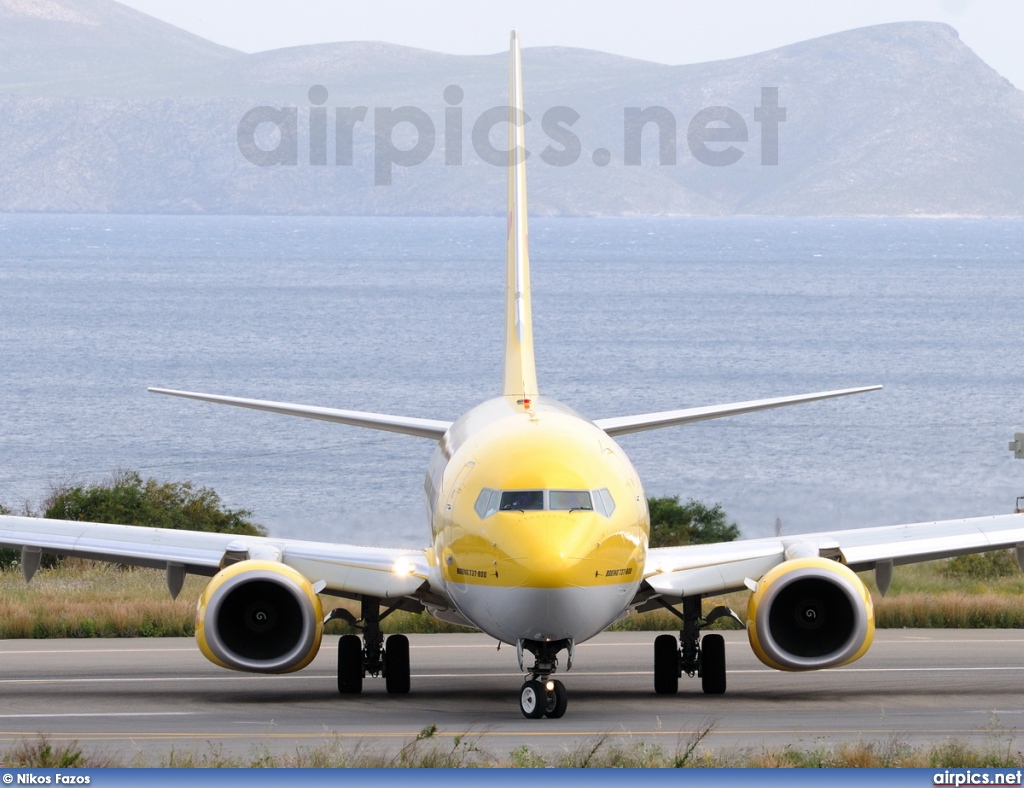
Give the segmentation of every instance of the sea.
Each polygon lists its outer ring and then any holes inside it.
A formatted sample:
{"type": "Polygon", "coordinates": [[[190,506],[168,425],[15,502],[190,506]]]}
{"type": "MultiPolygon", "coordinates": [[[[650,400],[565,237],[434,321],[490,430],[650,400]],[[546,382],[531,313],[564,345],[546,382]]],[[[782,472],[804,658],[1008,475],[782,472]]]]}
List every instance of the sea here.
{"type": "MultiPolygon", "coordinates": [[[[424,546],[428,540],[422,479],[433,444],[428,440],[149,394],[152,386],[449,420],[500,391],[503,322],[505,222],[503,218],[429,218],[68,215],[0,214],[0,501],[15,511],[36,508],[55,486],[100,482],[127,468],[162,481],[187,481],[216,490],[225,506],[247,509],[276,536],[376,545],[424,546]]],[[[1008,513],[1024,493],[1024,465],[1007,447],[1024,425],[1024,221],[992,219],[530,218],[530,248],[538,374],[541,393],[564,402],[591,419],[875,384],[881,392],[620,437],[649,494],[719,503],[747,537],[1008,513]]]]}

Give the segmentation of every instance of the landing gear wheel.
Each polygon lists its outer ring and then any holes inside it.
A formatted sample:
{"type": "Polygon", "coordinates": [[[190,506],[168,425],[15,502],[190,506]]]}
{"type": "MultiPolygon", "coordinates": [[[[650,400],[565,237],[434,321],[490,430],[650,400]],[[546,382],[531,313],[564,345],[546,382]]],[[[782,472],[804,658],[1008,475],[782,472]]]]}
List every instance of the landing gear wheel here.
{"type": "Polygon", "coordinates": [[[363,675],[363,651],[360,637],[353,635],[348,635],[340,637],[338,649],[338,691],[342,694],[361,694],[363,675]]]}
{"type": "Polygon", "coordinates": [[[701,644],[701,673],[702,689],[705,694],[717,695],[724,694],[726,690],[726,666],[724,637],[716,634],[710,634],[703,637],[701,644]]]}
{"type": "Polygon", "coordinates": [[[664,634],[657,637],[654,644],[654,685],[656,694],[677,694],[678,686],[680,670],[679,666],[680,662],[678,642],[673,635],[664,634]]]}
{"type": "Polygon", "coordinates": [[[568,696],[567,691],[563,683],[557,680],[552,680],[553,689],[547,692],[547,701],[545,711],[545,716],[549,718],[561,718],[565,714],[568,703],[568,696]]]}
{"type": "Polygon", "coordinates": [[[403,635],[391,635],[385,642],[385,652],[384,669],[386,689],[389,694],[407,694],[410,690],[410,673],[409,642],[407,637],[403,635]]]}
{"type": "Polygon", "coordinates": [[[547,706],[547,693],[542,682],[535,680],[527,680],[522,687],[520,695],[520,709],[525,717],[535,719],[544,716],[547,706]]]}

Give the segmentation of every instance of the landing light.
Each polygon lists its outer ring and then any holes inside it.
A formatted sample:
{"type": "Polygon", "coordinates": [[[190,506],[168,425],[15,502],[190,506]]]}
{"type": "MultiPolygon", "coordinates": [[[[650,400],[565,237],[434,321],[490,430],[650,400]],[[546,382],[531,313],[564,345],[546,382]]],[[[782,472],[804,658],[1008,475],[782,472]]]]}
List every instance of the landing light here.
{"type": "Polygon", "coordinates": [[[416,565],[414,561],[408,558],[399,558],[393,563],[392,570],[396,575],[405,576],[411,575],[416,569],[416,565]]]}
{"type": "Polygon", "coordinates": [[[545,683],[545,689],[548,691],[553,691],[555,687],[554,682],[550,680],[545,683]]]}

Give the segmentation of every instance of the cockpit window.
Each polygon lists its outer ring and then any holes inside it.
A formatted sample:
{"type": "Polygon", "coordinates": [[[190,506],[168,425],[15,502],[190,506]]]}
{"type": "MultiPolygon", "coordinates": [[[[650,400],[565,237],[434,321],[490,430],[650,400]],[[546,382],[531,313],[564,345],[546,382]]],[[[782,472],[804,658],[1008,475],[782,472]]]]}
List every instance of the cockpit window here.
{"type": "Polygon", "coordinates": [[[474,507],[475,511],[482,520],[495,513],[498,509],[500,497],[500,491],[489,488],[484,488],[479,495],[474,507]]]}
{"type": "Polygon", "coordinates": [[[587,490],[509,490],[503,491],[485,487],[479,494],[473,508],[481,519],[485,519],[499,511],[514,511],[518,512],[548,510],[559,511],[596,511],[609,519],[616,508],[608,488],[591,491],[587,490]]]}
{"type": "Polygon", "coordinates": [[[615,504],[610,492],[607,488],[602,488],[595,491],[596,508],[599,513],[608,518],[610,518],[615,509],[615,504]]]}
{"type": "Polygon", "coordinates": [[[593,510],[590,491],[577,491],[551,490],[549,493],[549,508],[552,510],[593,510]]]}
{"type": "Polygon", "coordinates": [[[544,510],[544,490],[527,490],[525,491],[508,491],[502,492],[501,496],[500,509],[504,511],[511,510],[529,511],[530,510],[544,510]]]}

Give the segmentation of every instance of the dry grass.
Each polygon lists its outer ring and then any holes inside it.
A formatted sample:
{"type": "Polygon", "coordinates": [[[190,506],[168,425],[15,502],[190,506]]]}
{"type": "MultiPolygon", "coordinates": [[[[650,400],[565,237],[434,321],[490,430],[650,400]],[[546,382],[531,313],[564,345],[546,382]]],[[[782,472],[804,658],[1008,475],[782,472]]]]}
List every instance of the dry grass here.
{"type": "Polygon", "coordinates": [[[41,735],[35,739],[20,741],[10,749],[0,755],[0,766],[7,768],[41,768],[56,769],[114,767],[124,765],[116,759],[102,754],[86,754],[78,742],[69,742],[51,743],[45,736],[41,735]]]}
{"type": "Polygon", "coordinates": [[[429,726],[395,750],[374,748],[327,735],[320,747],[297,747],[293,753],[271,753],[264,744],[255,743],[247,755],[226,754],[218,744],[210,744],[205,751],[173,750],[151,762],[140,755],[127,762],[100,752],[89,753],[77,742],[52,743],[44,736],[19,743],[0,754],[0,768],[176,767],[182,768],[549,768],[997,768],[1014,769],[1024,767],[1024,755],[1010,739],[1001,739],[994,733],[992,742],[976,747],[956,738],[917,748],[897,738],[880,741],[854,741],[804,750],[792,746],[712,749],[702,745],[714,725],[706,724],[698,732],[681,733],[675,747],[668,749],[640,740],[622,742],[603,735],[581,740],[574,748],[548,753],[521,746],[504,756],[479,748],[479,739],[470,732],[459,735],[440,735],[436,725],[429,726]]]}
{"type": "Polygon", "coordinates": [[[861,576],[871,590],[875,605],[876,625],[881,628],[1024,628],[1024,576],[1018,571],[1008,576],[994,576],[987,579],[956,575],[950,576],[948,561],[937,561],[896,568],[889,592],[883,599],[878,592],[870,572],[861,576]]]}
{"type": "Polygon", "coordinates": [[[951,592],[942,594],[912,593],[887,598],[878,602],[875,610],[877,627],[884,628],[1024,628],[1024,603],[1018,598],[996,593],[982,593],[951,592]]]}
{"type": "Polygon", "coordinates": [[[190,577],[177,601],[171,601],[162,573],[154,570],[131,569],[81,560],[68,560],[60,568],[39,570],[31,584],[26,585],[18,568],[0,572],[0,638],[181,636],[194,634],[195,605],[204,585],[204,578],[190,577]]]}

